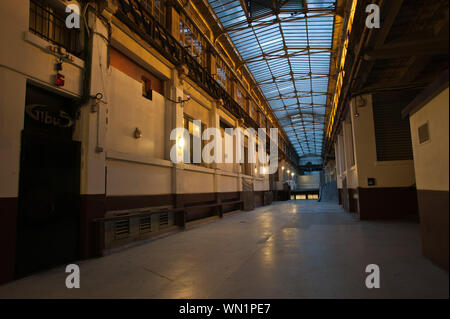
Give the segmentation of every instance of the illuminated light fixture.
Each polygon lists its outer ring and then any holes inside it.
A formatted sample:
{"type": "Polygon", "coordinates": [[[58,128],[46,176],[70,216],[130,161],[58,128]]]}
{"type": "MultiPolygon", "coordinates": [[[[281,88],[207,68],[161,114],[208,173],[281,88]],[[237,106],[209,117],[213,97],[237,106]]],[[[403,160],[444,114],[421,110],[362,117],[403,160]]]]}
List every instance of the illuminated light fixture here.
{"type": "Polygon", "coordinates": [[[254,169],[255,175],[258,171],[257,168],[254,169]]]}
{"type": "Polygon", "coordinates": [[[290,174],[290,170],[288,170],[287,173],[290,174]]]}
{"type": "Polygon", "coordinates": [[[283,172],[285,169],[285,167],[283,165],[282,168],[283,172]]]}
{"type": "Polygon", "coordinates": [[[179,137],[177,140],[177,146],[181,149],[183,149],[185,144],[184,138],[183,137],[179,137]]]}
{"type": "Polygon", "coordinates": [[[346,37],[344,41],[339,67],[340,71],[338,74],[334,96],[330,113],[327,131],[327,137],[330,138],[332,134],[334,124],[342,88],[344,83],[345,73],[345,65],[348,49],[348,45],[351,33],[355,15],[358,2],[358,0],[353,0],[351,5],[350,14],[347,22],[346,31],[346,37]]]}
{"type": "Polygon", "coordinates": [[[56,79],[55,84],[59,87],[63,87],[65,84],[65,76],[63,74],[57,73],[56,75],[56,79]]]}
{"type": "Polygon", "coordinates": [[[293,173],[291,174],[292,178],[295,174],[293,173]]]}

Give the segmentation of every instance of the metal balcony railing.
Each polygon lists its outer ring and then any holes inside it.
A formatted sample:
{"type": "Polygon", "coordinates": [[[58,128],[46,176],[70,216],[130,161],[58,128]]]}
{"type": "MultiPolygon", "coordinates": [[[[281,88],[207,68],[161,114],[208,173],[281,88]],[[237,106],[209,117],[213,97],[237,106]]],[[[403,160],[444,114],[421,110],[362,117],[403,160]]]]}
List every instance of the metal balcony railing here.
{"type": "Polygon", "coordinates": [[[191,56],[187,50],[150,14],[142,7],[138,8],[131,6],[126,1],[120,0],[119,10],[115,15],[133,31],[138,34],[151,45],[155,48],[166,58],[175,65],[186,65],[189,71],[188,76],[210,95],[217,99],[222,99],[226,108],[238,118],[243,118],[248,126],[258,128],[257,124],[248,114],[231,96],[214,78],[206,69],[202,67],[195,57],[191,56]]]}
{"type": "MultiPolygon", "coordinates": [[[[131,0],[119,0],[119,9],[116,13],[116,17],[120,20],[131,30],[137,34],[172,63],[176,66],[186,65],[188,69],[188,76],[212,97],[223,101],[224,107],[226,109],[237,118],[243,118],[246,127],[251,127],[256,129],[261,126],[250,115],[230,94],[214,77],[208,70],[201,65],[195,57],[191,55],[187,49],[176,39],[172,36],[170,32],[155,19],[152,14],[143,7],[139,5],[139,1],[131,0]]],[[[296,153],[289,149],[286,154],[284,149],[280,148],[281,153],[285,154],[295,164],[298,160],[296,153]]],[[[270,150],[269,145],[270,137],[267,135],[267,149],[270,150]]],[[[206,52],[213,52],[213,48],[206,48],[206,52]]]]}
{"type": "Polygon", "coordinates": [[[83,52],[80,41],[80,30],[75,28],[72,29],[66,28],[65,17],[55,9],[51,7],[45,2],[41,0],[30,0],[29,30],[40,37],[54,44],[64,48],[70,53],[78,57],[82,57],[82,52],[83,52]]]}

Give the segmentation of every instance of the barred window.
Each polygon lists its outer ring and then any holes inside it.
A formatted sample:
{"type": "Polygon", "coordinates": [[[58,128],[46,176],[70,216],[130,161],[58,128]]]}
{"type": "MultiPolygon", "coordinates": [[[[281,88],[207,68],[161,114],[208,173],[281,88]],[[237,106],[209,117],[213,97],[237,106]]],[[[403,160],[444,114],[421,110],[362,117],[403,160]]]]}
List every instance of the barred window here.
{"type": "Polygon", "coordinates": [[[165,0],[140,0],[140,2],[141,6],[155,18],[160,24],[164,26],[165,25],[165,21],[166,9],[165,0]]]}
{"type": "Polygon", "coordinates": [[[239,105],[245,109],[246,109],[246,99],[243,93],[243,91],[239,86],[236,90],[236,98],[239,105]]]}
{"type": "Polygon", "coordinates": [[[30,0],[29,23],[29,31],[52,43],[62,47],[75,56],[82,57],[83,51],[81,43],[80,30],[75,28],[69,29],[66,27],[65,22],[66,15],[64,11],[60,10],[51,6],[44,0],[30,0]]]}
{"type": "Polygon", "coordinates": [[[180,42],[188,51],[199,63],[202,67],[206,67],[207,63],[206,48],[206,42],[202,35],[195,27],[191,21],[182,13],[180,16],[180,42]]]}

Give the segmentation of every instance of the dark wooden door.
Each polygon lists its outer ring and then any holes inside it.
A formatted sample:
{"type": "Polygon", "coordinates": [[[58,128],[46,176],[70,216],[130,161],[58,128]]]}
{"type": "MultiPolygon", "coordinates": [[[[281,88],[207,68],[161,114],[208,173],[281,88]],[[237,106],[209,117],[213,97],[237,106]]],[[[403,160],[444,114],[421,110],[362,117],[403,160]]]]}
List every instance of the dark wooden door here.
{"type": "Polygon", "coordinates": [[[80,143],[42,133],[23,131],[22,136],[22,144],[20,170],[18,229],[16,253],[16,277],[22,277],[32,273],[76,260],[79,256],[79,223],[80,219],[79,206],[80,174],[80,143]]]}

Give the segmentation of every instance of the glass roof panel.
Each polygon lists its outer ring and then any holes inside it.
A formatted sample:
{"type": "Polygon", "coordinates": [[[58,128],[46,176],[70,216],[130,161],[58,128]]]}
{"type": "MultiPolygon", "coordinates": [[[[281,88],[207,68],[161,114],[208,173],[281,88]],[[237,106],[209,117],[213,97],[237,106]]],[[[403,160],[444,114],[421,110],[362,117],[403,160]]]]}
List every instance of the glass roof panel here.
{"type": "Polygon", "coordinates": [[[211,6],[259,85],[262,91],[284,128],[292,144],[301,158],[310,159],[316,159],[321,155],[330,67],[334,20],[335,0],[304,0],[305,7],[299,11],[298,1],[274,1],[280,5],[280,15],[270,14],[257,18],[246,16],[246,10],[242,6],[246,2],[238,0],[208,0],[211,6]]]}

